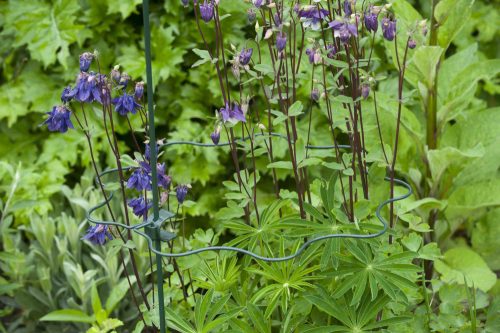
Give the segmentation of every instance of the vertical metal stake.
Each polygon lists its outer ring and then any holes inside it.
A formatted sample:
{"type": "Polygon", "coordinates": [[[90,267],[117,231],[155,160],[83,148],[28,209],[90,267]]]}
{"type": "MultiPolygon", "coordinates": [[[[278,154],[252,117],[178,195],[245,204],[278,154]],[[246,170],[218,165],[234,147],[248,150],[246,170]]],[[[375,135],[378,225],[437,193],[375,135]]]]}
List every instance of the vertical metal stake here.
{"type": "MultiPolygon", "coordinates": [[[[158,187],[157,170],[156,166],[157,162],[157,154],[154,116],[153,93],[152,67],[151,62],[151,42],[149,18],[149,0],[143,0],[143,16],[144,32],[145,54],[146,65],[147,87],[148,111],[148,115],[150,158],[150,162],[152,174],[152,193],[154,221],[158,221],[159,217],[159,208],[158,187]]],[[[166,333],[166,326],[164,306],[163,283],[163,275],[162,260],[161,256],[156,254],[157,278],[158,302],[158,307],[160,323],[160,333],[166,333]]],[[[156,236],[155,241],[155,249],[161,252],[160,227],[157,225],[155,232],[156,236]]]]}

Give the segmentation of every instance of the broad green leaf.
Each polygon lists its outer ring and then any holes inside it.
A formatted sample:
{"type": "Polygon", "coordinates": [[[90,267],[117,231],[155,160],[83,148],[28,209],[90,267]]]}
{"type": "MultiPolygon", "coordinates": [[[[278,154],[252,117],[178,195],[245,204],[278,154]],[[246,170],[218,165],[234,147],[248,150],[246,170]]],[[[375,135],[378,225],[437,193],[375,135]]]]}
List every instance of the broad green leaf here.
{"type": "Polygon", "coordinates": [[[122,17],[122,19],[124,19],[128,17],[134,12],[136,12],[136,7],[143,1],[141,0],[107,0],[108,8],[107,14],[111,14],[116,13],[120,13],[122,17]]]}
{"type": "Polygon", "coordinates": [[[416,49],[412,58],[411,63],[408,67],[405,77],[416,87],[418,82],[423,83],[427,89],[432,89],[436,75],[437,67],[444,49],[438,46],[423,46],[416,49]]]}
{"type": "Polygon", "coordinates": [[[40,317],[40,321],[54,321],[73,322],[88,323],[90,324],[94,322],[94,318],[90,316],[79,310],[71,309],[66,309],[64,310],[57,310],[49,313],[41,318],[40,317]]]}
{"type": "MultiPolygon", "coordinates": [[[[109,316],[118,304],[120,302],[121,302],[129,290],[129,285],[127,279],[125,278],[120,281],[117,285],[113,287],[106,301],[105,308],[109,316]]],[[[131,276],[130,279],[132,284],[135,283],[136,278],[134,277],[136,276],[131,276]]]]}
{"type": "Polygon", "coordinates": [[[477,253],[470,249],[465,247],[459,247],[448,250],[444,255],[443,260],[437,260],[435,263],[435,268],[441,275],[441,280],[450,283],[464,284],[464,276],[469,286],[473,285],[481,290],[486,292],[494,286],[497,280],[496,276],[487,265],[481,257],[477,253]]]}
{"type": "Polygon", "coordinates": [[[435,17],[438,24],[438,40],[440,45],[446,50],[450,44],[464,26],[471,14],[471,8],[475,0],[442,0],[437,3],[435,10],[435,17]]]}
{"type": "Polygon", "coordinates": [[[279,161],[277,162],[269,163],[267,166],[267,168],[288,169],[289,170],[293,169],[293,166],[291,161],[279,161]]]}

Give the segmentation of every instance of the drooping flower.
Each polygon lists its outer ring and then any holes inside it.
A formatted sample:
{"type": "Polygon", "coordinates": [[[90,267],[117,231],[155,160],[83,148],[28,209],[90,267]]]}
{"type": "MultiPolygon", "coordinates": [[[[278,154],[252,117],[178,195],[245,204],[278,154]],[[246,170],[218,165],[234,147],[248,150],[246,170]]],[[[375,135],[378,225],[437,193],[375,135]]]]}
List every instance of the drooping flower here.
{"type": "Polygon", "coordinates": [[[253,8],[249,8],[247,11],[247,16],[249,24],[250,23],[254,23],[256,19],[256,13],[254,9],[253,8]]]}
{"type": "Polygon", "coordinates": [[[252,0],[253,5],[257,8],[259,8],[266,4],[266,1],[264,0],[252,0]]]}
{"type": "Polygon", "coordinates": [[[310,63],[313,64],[319,64],[321,60],[321,55],[319,49],[315,48],[311,49],[307,48],[305,53],[308,57],[310,63]]]}
{"type": "Polygon", "coordinates": [[[135,88],[134,95],[137,100],[139,100],[143,97],[144,91],[144,82],[141,81],[136,83],[135,88]]]}
{"type": "Polygon", "coordinates": [[[245,114],[244,114],[242,109],[241,108],[237,103],[233,103],[233,107],[231,108],[228,103],[227,105],[219,110],[222,116],[223,121],[225,122],[229,122],[233,124],[235,124],[239,121],[246,122],[245,114]]]}
{"type": "Polygon", "coordinates": [[[220,126],[217,126],[213,133],[210,134],[211,139],[214,144],[217,146],[220,140],[220,130],[221,130],[220,126]]]}
{"type": "Polygon", "coordinates": [[[128,200],[128,201],[127,205],[132,208],[134,215],[141,217],[144,219],[146,218],[148,210],[152,207],[152,202],[148,201],[147,203],[143,196],[138,198],[136,198],[128,200]]]}
{"type": "Polygon", "coordinates": [[[371,7],[369,12],[365,12],[364,17],[364,24],[368,31],[376,32],[378,29],[378,22],[377,15],[373,10],[371,7]]]}
{"type": "Polygon", "coordinates": [[[89,103],[96,101],[102,104],[101,95],[101,91],[100,87],[105,81],[105,76],[101,74],[81,72],[78,77],[74,90],[70,94],[74,95],[74,99],[80,102],[89,103]]]}
{"type": "Polygon", "coordinates": [[[121,78],[121,74],[119,70],[119,65],[116,65],[111,71],[110,75],[114,82],[118,84],[119,84],[121,78]]]}
{"type": "Polygon", "coordinates": [[[410,39],[408,42],[408,46],[410,49],[414,49],[417,45],[416,41],[414,39],[410,39]]]}
{"type": "Polygon", "coordinates": [[[207,2],[207,0],[204,0],[204,2],[202,5],[201,3],[199,4],[200,14],[203,21],[207,23],[211,21],[214,15],[214,6],[211,0],[207,2]]]}
{"type": "Polygon", "coordinates": [[[119,82],[120,85],[124,87],[122,88],[126,88],[131,78],[128,74],[124,72],[124,73],[121,74],[119,82]]]}
{"type": "Polygon", "coordinates": [[[331,59],[335,58],[336,52],[337,54],[337,50],[334,44],[330,43],[327,46],[327,57],[331,59]]]}
{"type": "Polygon", "coordinates": [[[165,163],[158,163],[157,166],[157,172],[158,182],[158,186],[164,188],[164,189],[168,189],[171,183],[171,177],[165,174],[165,163]]]}
{"type": "Polygon", "coordinates": [[[184,7],[188,7],[189,3],[189,0],[181,0],[181,2],[184,7]]]}
{"type": "Polygon", "coordinates": [[[320,93],[318,89],[317,88],[313,88],[313,90],[311,92],[311,99],[316,102],[318,102],[320,98],[320,93]]]}
{"type": "Polygon", "coordinates": [[[370,93],[370,85],[368,84],[363,84],[361,88],[361,94],[363,98],[363,99],[367,99],[370,93]]]}
{"type": "MultiPolygon", "coordinates": [[[[145,157],[149,162],[150,158],[150,154],[151,152],[150,145],[151,144],[147,143],[145,145],[145,157]]],[[[156,152],[158,156],[159,149],[159,145],[157,142],[156,147],[156,152]]]]}
{"type": "Polygon", "coordinates": [[[87,240],[97,245],[103,245],[106,243],[107,239],[112,240],[113,238],[111,234],[107,225],[101,224],[97,224],[88,228],[86,235],[81,239],[87,240]]]}
{"type": "Polygon", "coordinates": [[[74,97],[76,91],[71,88],[71,86],[68,86],[64,88],[62,93],[61,96],[61,101],[65,103],[69,103],[74,97]]]}
{"type": "Polygon", "coordinates": [[[89,69],[94,56],[92,53],[88,52],[84,52],[84,53],[80,55],[79,59],[80,71],[85,72],[87,72],[89,69]]]}
{"type": "Polygon", "coordinates": [[[382,27],[383,35],[386,40],[390,41],[394,40],[396,33],[396,20],[394,20],[390,19],[386,17],[382,19],[382,27]]]}
{"type": "Polygon", "coordinates": [[[58,131],[62,133],[66,133],[69,128],[73,129],[74,127],[72,123],[70,118],[71,112],[66,106],[63,105],[59,106],[54,106],[51,112],[46,112],[50,116],[40,125],[47,125],[49,131],[58,131]]]}
{"type": "Polygon", "coordinates": [[[317,7],[313,5],[307,5],[298,11],[298,15],[301,20],[305,29],[309,27],[313,30],[319,30],[321,27],[321,20],[325,19],[329,14],[328,10],[317,7]]]}
{"type": "Polygon", "coordinates": [[[287,37],[285,33],[282,32],[278,34],[276,38],[276,47],[279,53],[285,49],[287,40],[287,37]]]}
{"type": "Polygon", "coordinates": [[[188,185],[178,185],[176,189],[176,196],[179,204],[182,204],[184,201],[187,195],[189,189],[188,185]]]}
{"type": "Polygon", "coordinates": [[[119,97],[112,100],[112,104],[115,105],[115,111],[119,113],[120,115],[125,116],[129,113],[136,114],[137,110],[140,109],[140,105],[136,102],[133,95],[129,95],[125,92],[120,96],[119,97]]]}
{"type": "Polygon", "coordinates": [[[252,54],[253,54],[253,49],[251,48],[243,48],[240,53],[239,56],[239,63],[244,66],[248,65],[249,61],[250,62],[252,54]]]}
{"type": "Polygon", "coordinates": [[[139,162],[140,166],[141,167],[135,168],[132,174],[128,180],[126,184],[128,188],[132,188],[138,191],[151,190],[151,168],[149,164],[145,162],[139,162]]]}
{"type": "Polygon", "coordinates": [[[348,17],[350,17],[352,13],[352,11],[351,2],[349,0],[345,0],[343,4],[345,16],[348,17]]]}
{"type": "Polygon", "coordinates": [[[274,15],[274,19],[275,25],[279,27],[279,25],[280,27],[282,23],[281,18],[279,14],[279,12],[276,12],[274,15]]]}
{"type": "Polygon", "coordinates": [[[347,43],[349,40],[351,36],[357,36],[357,33],[358,34],[356,25],[352,24],[345,20],[343,21],[338,21],[336,20],[329,23],[329,27],[333,29],[334,31],[334,36],[339,38],[343,43],[347,43]]]}

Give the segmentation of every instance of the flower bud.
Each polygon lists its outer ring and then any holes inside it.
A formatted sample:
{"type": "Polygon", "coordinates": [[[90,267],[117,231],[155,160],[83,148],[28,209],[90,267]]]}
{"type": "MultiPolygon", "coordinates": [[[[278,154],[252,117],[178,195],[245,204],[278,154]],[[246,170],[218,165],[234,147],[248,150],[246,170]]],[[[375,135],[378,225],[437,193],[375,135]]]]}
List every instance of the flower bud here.
{"type": "Polygon", "coordinates": [[[176,196],[179,204],[182,204],[184,201],[187,195],[189,189],[188,185],[178,185],[176,189],[176,196]]]}
{"type": "Polygon", "coordinates": [[[112,70],[110,74],[111,78],[117,83],[119,83],[120,82],[121,74],[119,70],[119,65],[116,65],[112,70]]]}
{"type": "Polygon", "coordinates": [[[363,98],[363,99],[367,99],[370,93],[370,85],[366,84],[363,84],[361,90],[361,94],[363,98]]]}
{"type": "Polygon", "coordinates": [[[204,0],[204,3],[199,5],[200,13],[202,20],[207,23],[211,21],[214,15],[214,7],[212,2],[211,1],[207,2],[207,0],[204,0]]]}
{"type": "Polygon", "coordinates": [[[287,37],[285,36],[287,35],[282,32],[283,33],[278,34],[276,38],[276,47],[279,53],[285,49],[286,45],[287,37]]]}
{"type": "Polygon", "coordinates": [[[370,11],[365,13],[364,18],[364,24],[368,31],[376,32],[378,29],[378,25],[377,14],[374,13],[373,8],[370,8],[370,11]]]}
{"type": "Polygon", "coordinates": [[[90,66],[94,56],[92,53],[88,52],[84,52],[80,57],[79,59],[80,71],[85,72],[87,72],[90,66]]]}
{"type": "Polygon", "coordinates": [[[144,89],[144,82],[140,81],[142,82],[137,82],[135,86],[135,90],[134,95],[137,100],[139,100],[143,97],[144,89]]]}
{"type": "Polygon", "coordinates": [[[253,51],[253,49],[251,48],[243,48],[239,55],[239,61],[241,65],[246,66],[250,62],[253,51]]]}
{"type": "Polygon", "coordinates": [[[316,88],[314,88],[311,92],[311,99],[316,102],[318,102],[320,98],[320,93],[318,89],[316,88]]]}
{"type": "Polygon", "coordinates": [[[386,40],[390,41],[394,40],[396,33],[396,21],[386,17],[382,19],[382,27],[383,35],[386,40]]]}
{"type": "Polygon", "coordinates": [[[218,144],[220,140],[220,126],[217,126],[217,127],[214,131],[210,136],[212,141],[215,145],[219,145],[218,144]]]}
{"type": "Polygon", "coordinates": [[[254,21],[255,23],[256,17],[256,13],[254,9],[252,8],[251,8],[247,10],[247,16],[248,22],[252,24],[254,21]]]}
{"type": "Polygon", "coordinates": [[[120,76],[119,84],[121,85],[125,88],[128,84],[130,80],[130,76],[126,73],[122,73],[121,78],[120,76]]]}
{"type": "Polygon", "coordinates": [[[181,0],[181,2],[184,7],[188,7],[189,3],[189,0],[181,0]]]}
{"type": "Polygon", "coordinates": [[[264,0],[252,0],[252,2],[256,8],[260,8],[261,6],[265,5],[266,1],[264,0]]]}
{"type": "Polygon", "coordinates": [[[408,42],[408,46],[410,49],[414,49],[417,45],[415,40],[414,39],[410,39],[408,42]]]}

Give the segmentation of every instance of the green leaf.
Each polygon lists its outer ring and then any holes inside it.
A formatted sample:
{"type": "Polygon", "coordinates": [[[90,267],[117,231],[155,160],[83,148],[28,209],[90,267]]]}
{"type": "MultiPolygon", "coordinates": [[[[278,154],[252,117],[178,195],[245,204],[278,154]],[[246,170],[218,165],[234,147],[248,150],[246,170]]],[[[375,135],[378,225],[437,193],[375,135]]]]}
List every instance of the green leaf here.
{"type": "Polygon", "coordinates": [[[89,32],[84,26],[76,23],[77,13],[80,8],[78,2],[70,0],[57,0],[50,4],[44,1],[34,0],[17,0],[8,2],[5,26],[7,32],[13,33],[15,38],[14,47],[26,45],[33,59],[38,60],[46,67],[58,61],[66,68],[69,55],[69,46],[78,41],[83,43],[83,38],[79,40],[79,36],[88,36],[89,32]]]}
{"type": "Polygon", "coordinates": [[[291,105],[288,110],[288,117],[297,116],[303,113],[303,111],[302,113],[303,107],[302,102],[298,101],[297,101],[291,105]]]}
{"type": "MultiPolygon", "coordinates": [[[[109,315],[122,300],[125,296],[129,290],[129,285],[127,279],[122,279],[117,285],[113,287],[106,301],[105,308],[108,314],[109,315]]],[[[131,276],[130,279],[132,284],[135,283],[135,276],[131,276]]]]}
{"type": "Polygon", "coordinates": [[[284,169],[292,170],[293,169],[293,165],[291,161],[280,161],[276,162],[270,163],[267,165],[267,168],[271,168],[284,169]]]}
{"type": "Polygon", "coordinates": [[[191,66],[192,68],[197,67],[207,62],[209,62],[212,60],[208,51],[206,50],[202,50],[195,48],[193,50],[194,54],[195,53],[201,58],[197,61],[191,66]]]}
{"type": "Polygon", "coordinates": [[[134,12],[136,12],[136,7],[143,1],[141,0],[107,0],[108,8],[107,14],[111,14],[116,13],[120,13],[122,17],[122,19],[124,19],[128,17],[134,12]]]}
{"type": "Polygon", "coordinates": [[[464,284],[464,276],[469,286],[473,285],[483,291],[486,292],[492,288],[495,284],[497,279],[495,275],[480,256],[474,251],[465,247],[458,247],[449,250],[444,255],[444,259],[435,261],[435,268],[441,275],[442,280],[448,283],[453,283],[464,284]]]}
{"type": "Polygon", "coordinates": [[[72,322],[76,322],[92,324],[94,322],[94,318],[90,316],[79,310],[71,309],[65,309],[63,310],[57,310],[49,313],[41,318],[40,317],[40,321],[55,321],[72,322]]]}
{"type": "Polygon", "coordinates": [[[438,42],[445,50],[459,33],[466,23],[471,14],[471,8],[475,0],[440,0],[435,7],[435,13],[434,15],[438,24],[438,42]]]}
{"type": "Polygon", "coordinates": [[[412,58],[411,64],[408,67],[406,74],[406,78],[411,82],[413,86],[417,87],[418,82],[423,83],[427,89],[432,89],[436,75],[437,67],[444,49],[438,46],[423,46],[416,49],[412,58]]]}
{"type": "Polygon", "coordinates": [[[92,285],[91,294],[91,303],[94,314],[97,315],[102,309],[102,305],[97,289],[96,284],[94,284],[92,285]]]}

